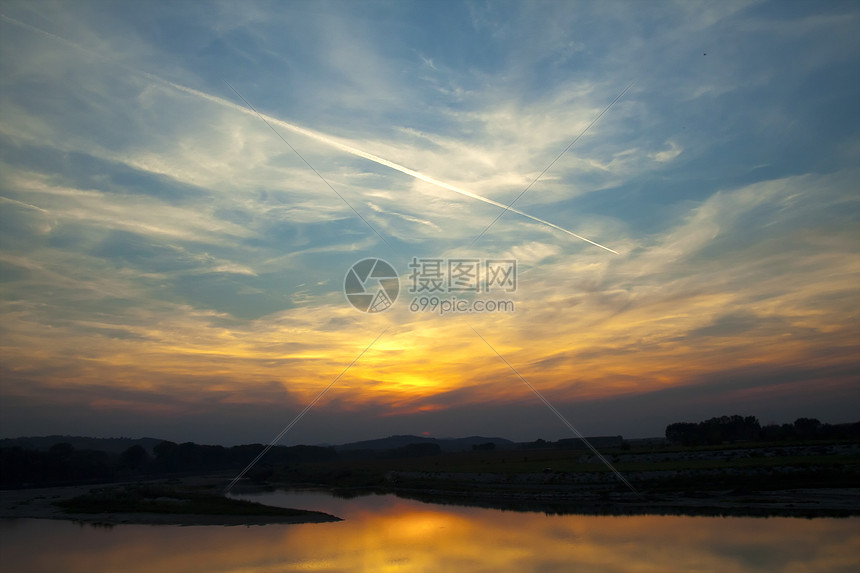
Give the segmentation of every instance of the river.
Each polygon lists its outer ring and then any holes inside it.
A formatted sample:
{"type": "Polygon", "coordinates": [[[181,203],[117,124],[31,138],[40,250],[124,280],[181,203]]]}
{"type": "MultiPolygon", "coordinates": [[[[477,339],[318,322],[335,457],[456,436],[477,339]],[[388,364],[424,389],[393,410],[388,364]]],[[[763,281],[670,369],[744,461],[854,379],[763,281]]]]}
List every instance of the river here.
{"type": "Polygon", "coordinates": [[[341,499],[324,492],[302,491],[278,491],[235,496],[275,505],[325,511],[344,518],[342,522],[300,525],[278,525],[243,527],[121,525],[107,528],[56,520],[16,519],[0,520],[0,569],[11,572],[208,572],[263,573],[287,571],[426,572],[507,572],[632,571],[837,572],[860,571],[860,518],[835,519],[763,518],[668,516],[597,516],[561,515],[432,504],[399,498],[390,494],[341,499]]]}

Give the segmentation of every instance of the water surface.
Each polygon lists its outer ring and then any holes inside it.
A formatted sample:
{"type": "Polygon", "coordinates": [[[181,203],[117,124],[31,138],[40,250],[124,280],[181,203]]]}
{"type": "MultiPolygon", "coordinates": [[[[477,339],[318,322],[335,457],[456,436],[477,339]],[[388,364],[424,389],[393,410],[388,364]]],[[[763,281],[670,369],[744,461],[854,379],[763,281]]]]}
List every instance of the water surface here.
{"type": "Polygon", "coordinates": [[[342,522],[316,524],[239,527],[198,527],[124,525],[106,528],[52,520],[0,520],[0,564],[4,571],[132,572],[194,572],[365,571],[370,572],[399,571],[563,572],[574,571],[740,571],[831,572],[860,570],[860,518],[836,519],[760,518],[665,516],[594,516],[560,515],[429,504],[382,494],[342,500],[320,491],[251,493],[237,496],[270,504],[325,511],[345,518],[342,522]]]}

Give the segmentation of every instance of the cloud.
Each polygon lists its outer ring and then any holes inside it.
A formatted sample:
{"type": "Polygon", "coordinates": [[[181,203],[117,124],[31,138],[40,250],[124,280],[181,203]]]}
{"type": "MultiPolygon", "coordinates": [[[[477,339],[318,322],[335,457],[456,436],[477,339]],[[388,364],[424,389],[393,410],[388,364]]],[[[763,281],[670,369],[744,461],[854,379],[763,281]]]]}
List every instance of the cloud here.
{"type": "Polygon", "coordinates": [[[655,161],[662,163],[670,161],[674,159],[684,151],[675,143],[670,141],[668,143],[671,149],[664,151],[658,152],[652,155],[655,161]]]}
{"type": "Polygon", "coordinates": [[[420,14],[344,5],[338,14],[324,7],[297,19],[292,7],[165,11],[124,5],[68,10],[12,3],[5,6],[0,63],[0,220],[3,365],[13,376],[1,392],[50,420],[79,405],[89,416],[121,425],[130,411],[178,430],[214,435],[213,419],[250,423],[264,441],[292,409],[301,408],[387,326],[392,328],[338,383],[298,436],[337,436],[347,424],[370,437],[399,428],[477,433],[510,420],[554,432],[525,386],[470,330],[471,324],[559,408],[610,432],[614,408],[632,415],[627,429],[660,427],[676,402],[704,414],[763,395],[790,413],[809,394],[798,377],[778,378],[794,369],[829,390],[815,407],[836,413],[856,358],[857,202],[856,86],[845,72],[857,60],[849,31],[857,10],[835,7],[775,17],[773,5],[666,6],[646,13],[626,5],[454,5],[420,14]],[[517,258],[519,267],[516,314],[441,316],[409,312],[408,293],[385,315],[361,315],[346,304],[341,289],[346,268],[367,256],[382,256],[405,274],[411,257],[517,258]],[[229,80],[340,194],[393,244],[388,249],[262,121],[235,98],[223,79],[229,80]],[[635,78],[636,83],[515,205],[534,220],[508,212],[475,244],[469,244],[635,78]],[[557,230],[568,229],[621,253],[608,253],[557,230]],[[638,396],[652,413],[632,414],[638,396]]]}

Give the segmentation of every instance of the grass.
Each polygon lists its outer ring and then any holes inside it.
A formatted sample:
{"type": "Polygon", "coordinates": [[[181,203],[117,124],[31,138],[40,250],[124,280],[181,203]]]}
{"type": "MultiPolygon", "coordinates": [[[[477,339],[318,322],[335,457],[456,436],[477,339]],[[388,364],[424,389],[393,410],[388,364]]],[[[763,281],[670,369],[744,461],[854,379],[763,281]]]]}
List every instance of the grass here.
{"type": "Polygon", "coordinates": [[[217,494],[160,485],[140,485],[94,489],[90,493],[55,503],[67,513],[95,514],[100,513],[149,513],[195,515],[269,516],[300,516],[316,513],[309,511],[268,506],[248,501],[231,499],[217,494]]]}
{"type": "MultiPolygon", "coordinates": [[[[752,481],[764,490],[780,486],[803,487],[850,487],[860,471],[860,454],[825,453],[825,443],[804,443],[802,449],[793,449],[793,444],[758,444],[747,443],[716,446],[657,448],[646,450],[605,450],[602,454],[623,474],[642,472],[678,472],[675,476],[668,475],[658,478],[639,477],[658,489],[681,488],[706,485],[733,488],[752,481]],[[670,455],[676,459],[648,460],[651,455],[670,455]]],[[[394,485],[387,478],[389,472],[415,472],[408,478],[401,477],[396,487],[456,489],[458,481],[463,487],[504,487],[497,481],[492,485],[474,484],[469,474],[494,474],[506,477],[512,486],[524,474],[547,474],[548,481],[555,474],[604,474],[611,471],[588,451],[543,449],[458,452],[418,458],[353,460],[302,464],[275,468],[266,479],[271,482],[286,484],[313,484],[345,489],[375,487],[385,489],[394,485]]]]}
{"type": "MultiPolygon", "coordinates": [[[[455,454],[404,460],[377,460],[307,464],[308,468],[334,472],[340,469],[349,470],[352,474],[394,471],[443,472],[456,473],[540,473],[548,469],[554,472],[585,473],[610,471],[601,461],[580,452],[548,451],[520,453],[507,451],[476,455],[471,453],[455,454]]],[[[625,452],[625,461],[617,461],[617,456],[610,454],[604,456],[620,471],[650,471],[720,469],[743,469],[756,468],[860,465],[860,456],[806,455],[776,455],[765,457],[741,457],[725,459],[703,459],[656,461],[635,461],[636,456],[625,452]]]]}

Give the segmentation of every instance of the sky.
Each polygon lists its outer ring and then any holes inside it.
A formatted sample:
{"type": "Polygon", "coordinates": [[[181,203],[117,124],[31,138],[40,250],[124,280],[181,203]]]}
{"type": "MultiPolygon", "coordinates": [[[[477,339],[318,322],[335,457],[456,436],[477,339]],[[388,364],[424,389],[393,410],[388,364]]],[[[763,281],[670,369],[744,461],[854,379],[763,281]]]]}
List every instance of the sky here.
{"type": "MultiPolygon", "coordinates": [[[[313,404],[279,441],[283,444],[341,443],[398,434],[504,437],[519,441],[588,435],[661,436],[667,424],[733,414],[756,415],[763,424],[812,417],[831,423],[856,421],[860,390],[860,12],[857,2],[468,2],[2,2],[0,15],[0,435],[144,436],[224,445],[270,441],[313,404]],[[345,296],[345,279],[353,263],[380,258],[393,267],[397,297],[384,312],[355,308],[345,296]],[[488,268],[497,263],[517,281],[492,283],[488,268]],[[455,299],[473,312],[441,312],[441,302],[455,299]],[[500,301],[505,311],[476,311],[500,301]]],[[[386,291],[378,273],[363,273],[353,286],[373,296],[386,291]]]]}

